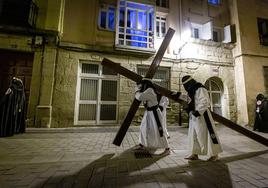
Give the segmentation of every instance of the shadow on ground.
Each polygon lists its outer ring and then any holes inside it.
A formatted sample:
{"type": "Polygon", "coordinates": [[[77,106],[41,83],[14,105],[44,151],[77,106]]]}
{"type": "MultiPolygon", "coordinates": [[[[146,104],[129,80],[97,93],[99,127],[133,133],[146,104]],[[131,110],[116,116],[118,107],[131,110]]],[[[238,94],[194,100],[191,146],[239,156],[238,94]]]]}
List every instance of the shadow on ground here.
{"type": "Polygon", "coordinates": [[[88,187],[96,188],[101,187],[126,187],[130,186],[139,187],[174,187],[170,184],[176,185],[176,187],[206,187],[204,188],[213,187],[233,187],[232,182],[232,178],[229,171],[228,163],[249,158],[255,157],[259,155],[267,153],[268,150],[258,152],[254,152],[223,158],[219,161],[215,162],[208,162],[200,160],[183,165],[167,168],[161,168],[161,164],[163,156],[155,156],[151,158],[135,159],[132,149],[129,149],[117,156],[113,153],[104,155],[87,165],[75,174],[67,174],[59,176],[53,176],[43,182],[41,182],[33,187],[75,187],[79,188],[88,187]],[[49,182],[55,182],[53,183],[47,183],[49,182]]]}

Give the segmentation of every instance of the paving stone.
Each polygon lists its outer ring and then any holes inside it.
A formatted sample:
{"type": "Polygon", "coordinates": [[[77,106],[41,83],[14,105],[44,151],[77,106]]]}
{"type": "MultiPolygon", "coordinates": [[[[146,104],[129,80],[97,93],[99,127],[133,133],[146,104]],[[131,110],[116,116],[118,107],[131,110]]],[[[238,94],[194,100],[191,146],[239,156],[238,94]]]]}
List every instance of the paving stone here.
{"type": "Polygon", "coordinates": [[[10,138],[0,138],[0,182],[0,188],[25,187],[52,187],[59,188],[88,187],[92,188],[105,187],[151,187],[155,188],[162,187],[192,187],[216,187],[220,188],[231,187],[268,187],[268,158],[267,147],[257,143],[224,127],[219,128],[219,136],[222,143],[224,151],[220,156],[220,161],[216,162],[205,162],[207,156],[200,156],[201,160],[194,162],[190,162],[184,159],[187,154],[187,128],[175,128],[169,131],[171,137],[170,141],[171,154],[167,156],[154,156],[151,158],[136,159],[133,152],[133,147],[138,144],[138,132],[139,128],[137,127],[126,134],[122,146],[118,147],[112,144],[117,128],[87,129],[83,132],[73,129],[73,132],[42,132],[28,133],[20,135],[16,135],[10,138]]]}

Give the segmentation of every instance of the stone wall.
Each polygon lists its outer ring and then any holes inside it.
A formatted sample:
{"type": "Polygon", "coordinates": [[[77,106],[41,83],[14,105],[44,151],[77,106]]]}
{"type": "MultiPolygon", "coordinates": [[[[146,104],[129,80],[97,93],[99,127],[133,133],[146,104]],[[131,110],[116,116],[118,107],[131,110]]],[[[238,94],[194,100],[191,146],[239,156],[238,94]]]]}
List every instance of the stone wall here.
{"type": "MultiPolygon", "coordinates": [[[[233,79],[234,77],[234,72],[231,55],[231,50],[213,43],[206,46],[196,42],[189,44],[191,48],[197,55],[190,59],[187,55],[187,50],[182,51],[181,58],[175,58],[167,54],[166,55],[161,63],[161,66],[168,67],[170,68],[170,89],[176,91],[184,91],[183,87],[180,83],[180,78],[186,74],[190,74],[197,80],[204,84],[206,80],[212,77],[216,77],[223,83],[223,96],[222,100],[223,110],[223,116],[227,117],[234,121],[236,120],[236,109],[234,85],[233,79]]],[[[76,96],[77,78],[79,60],[87,60],[101,63],[102,58],[106,57],[132,71],[137,72],[137,65],[150,65],[154,57],[140,57],[101,53],[91,52],[77,52],[60,49],[56,65],[55,79],[53,97],[52,127],[66,127],[73,126],[74,122],[74,113],[76,96]]],[[[134,98],[134,92],[135,82],[132,81],[120,75],[119,107],[118,124],[121,124],[134,98]]],[[[179,110],[180,104],[170,101],[170,105],[167,111],[168,125],[177,125],[179,120],[179,110]]],[[[133,121],[133,125],[139,125],[145,109],[141,106],[133,121]]],[[[182,114],[183,122],[187,122],[187,117],[184,111],[182,114]]]]}
{"type": "Polygon", "coordinates": [[[232,17],[231,18],[232,23],[236,25],[236,34],[237,42],[233,51],[233,55],[235,63],[235,78],[237,94],[237,109],[238,123],[244,125],[253,125],[255,114],[254,116],[255,100],[257,93],[266,93],[265,86],[265,81],[263,69],[264,66],[268,66],[268,48],[260,44],[258,31],[257,18],[268,18],[268,11],[267,13],[268,6],[267,2],[263,1],[247,0],[248,1],[240,0],[235,0],[231,1],[230,8],[232,17]]]}

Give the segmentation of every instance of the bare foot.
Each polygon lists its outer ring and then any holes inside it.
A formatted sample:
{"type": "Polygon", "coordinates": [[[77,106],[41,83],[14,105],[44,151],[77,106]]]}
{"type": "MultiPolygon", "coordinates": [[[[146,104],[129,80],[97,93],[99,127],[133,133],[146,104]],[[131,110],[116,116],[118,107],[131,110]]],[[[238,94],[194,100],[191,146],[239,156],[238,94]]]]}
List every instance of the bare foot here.
{"type": "Polygon", "coordinates": [[[183,159],[192,160],[198,160],[199,159],[197,154],[193,154],[190,156],[183,159]]]}
{"type": "Polygon", "coordinates": [[[137,145],[134,147],[135,152],[137,150],[145,150],[145,147],[141,144],[137,145]]]}
{"type": "Polygon", "coordinates": [[[218,155],[214,155],[216,156],[212,156],[208,159],[206,160],[209,161],[215,161],[219,160],[219,159],[218,155]]]}
{"type": "Polygon", "coordinates": [[[166,148],[162,154],[163,155],[169,155],[170,153],[170,149],[168,148],[166,148]]]}

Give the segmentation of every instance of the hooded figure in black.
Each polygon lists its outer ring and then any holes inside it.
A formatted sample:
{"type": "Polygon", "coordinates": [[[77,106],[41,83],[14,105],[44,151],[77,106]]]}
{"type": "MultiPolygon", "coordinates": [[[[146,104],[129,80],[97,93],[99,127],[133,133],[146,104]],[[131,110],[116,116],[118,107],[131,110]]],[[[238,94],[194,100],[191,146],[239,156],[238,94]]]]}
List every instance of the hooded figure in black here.
{"type": "Polygon", "coordinates": [[[144,79],[139,83],[137,83],[137,86],[135,96],[136,99],[144,103],[146,109],[143,116],[140,127],[139,142],[139,148],[136,149],[145,149],[145,148],[150,151],[148,152],[153,152],[157,149],[165,149],[163,153],[164,154],[169,154],[170,152],[167,140],[166,134],[164,134],[163,121],[163,116],[158,104],[159,104],[155,90],[155,89],[152,83],[149,79],[144,79]]]}
{"type": "Polygon", "coordinates": [[[182,83],[188,95],[183,94],[179,92],[176,93],[176,96],[185,101],[188,102],[188,106],[187,111],[189,114],[189,128],[188,132],[189,146],[189,152],[190,156],[185,158],[189,160],[197,160],[199,155],[208,155],[210,161],[214,161],[218,159],[218,153],[223,152],[217,135],[215,131],[215,125],[211,115],[210,108],[210,101],[207,89],[203,85],[192,78],[191,76],[187,75],[182,78],[182,83]]]}
{"type": "Polygon", "coordinates": [[[24,87],[22,81],[19,79],[14,77],[11,81],[10,86],[3,97],[0,102],[0,136],[3,137],[7,136],[11,136],[18,133],[24,133],[25,131],[25,98],[24,87]]]}
{"type": "Polygon", "coordinates": [[[256,98],[256,103],[255,116],[254,129],[252,130],[256,130],[260,132],[268,132],[268,102],[267,98],[265,98],[263,94],[258,94],[256,98]]]}

